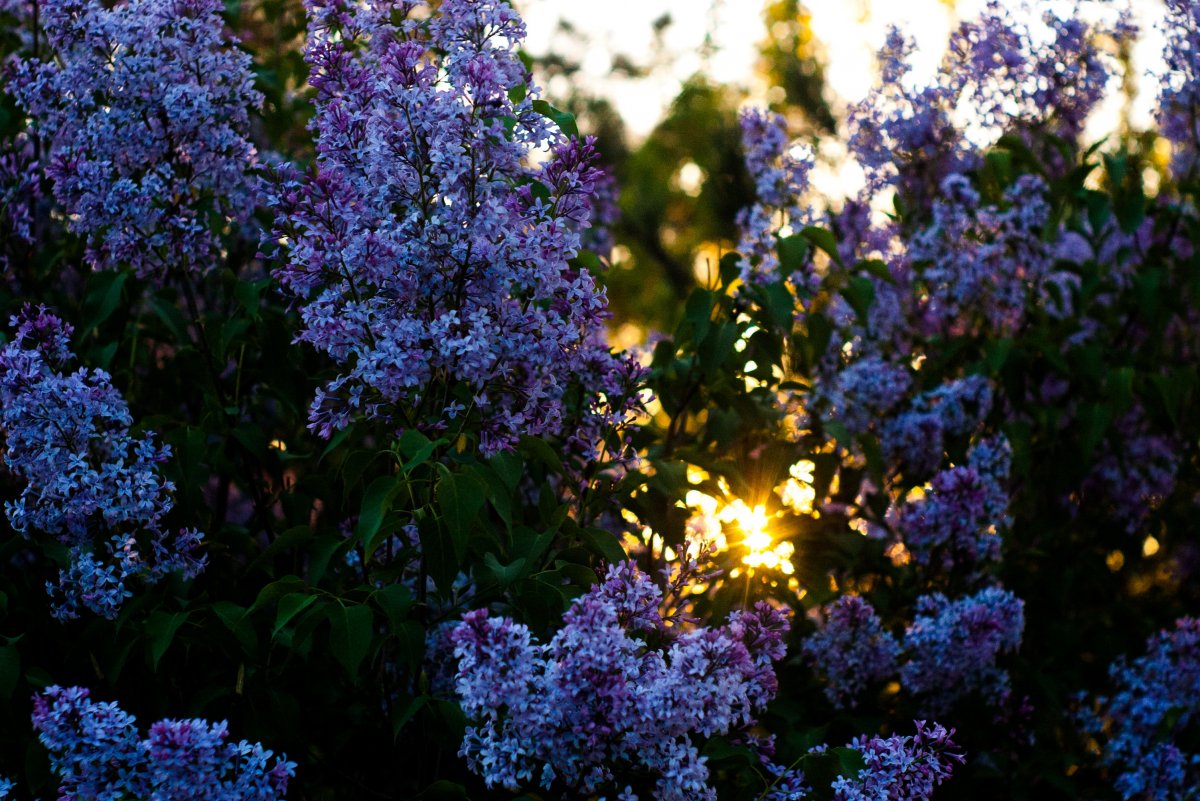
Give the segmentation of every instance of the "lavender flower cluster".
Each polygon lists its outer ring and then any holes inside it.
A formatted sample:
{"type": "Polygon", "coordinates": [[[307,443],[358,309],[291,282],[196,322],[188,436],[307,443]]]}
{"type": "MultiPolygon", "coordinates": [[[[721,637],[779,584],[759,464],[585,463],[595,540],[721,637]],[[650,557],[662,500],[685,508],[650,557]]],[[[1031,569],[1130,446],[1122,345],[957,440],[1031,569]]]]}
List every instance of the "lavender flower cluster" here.
{"type": "Polygon", "coordinates": [[[964,378],[949,381],[936,388],[917,395],[904,410],[884,422],[882,429],[882,442],[884,453],[890,461],[901,466],[905,473],[912,476],[926,476],[934,472],[944,460],[947,438],[965,436],[974,432],[991,411],[993,396],[991,384],[982,376],[969,376],[964,378]]]}
{"type": "Polygon", "coordinates": [[[205,558],[196,554],[202,535],[196,530],[167,531],[163,519],[172,507],[172,483],[161,478],[158,466],[170,457],[170,448],[156,444],[151,433],[137,438],[129,432],[133,421],[126,403],[103,370],[61,372],[72,359],[69,342],[72,328],[42,307],[27,306],[11,322],[15,329],[13,341],[0,350],[0,432],[3,436],[5,467],[26,483],[19,499],[5,502],[5,512],[14,530],[28,536],[34,531],[51,535],[70,548],[71,565],[60,573],[58,585],[48,585],[55,602],[54,616],[64,620],[77,617],[81,607],[110,619],[116,616],[125,598],[132,595],[127,583],[135,577],[151,585],[175,570],[189,579],[201,571],[205,558]]]}
{"type": "Polygon", "coordinates": [[[1024,628],[1024,604],[1018,597],[1000,587],[988,587],[975,594],[952,601],[940,593],[924,596],[918,600],[916,617],[906,630],[903,645],[908,659],[901,669],[901,682],[911,692],[924,697],[925,708],[940,713],[965,694],[976,693],[994,705],[1006,698],[1010,691],[1008,674],[996,664],[998,657],[1019,648],[1024,628]]]}
{"type": "Polygon", "coordinates": [[[895,637],[884,628],[874,608],[860,595],[844,595],[824,608],[822,619],[817,632],[803,641],[802,656],[826,679],[825,694],[837,708],[854,708],[861,693],[869,687],[884,682],[896,673],[900,648],[895,637]]]}
{"type": "Polygon", "coordinates": [[[280,801],[286,793],[289,779],[294,775],[296,764],[256,743],[230,741],[226,722],[211,724],[203,720],[161,720],[151,725],[144,740],[138,733],[135,718],[122,710],[115,702],[92,702],[87,688],[51,686],[34,698],[33,725],[49,754],[51,767],[58,776],[60,798],[76,801],[102,801],[120,798],[153,799],[187,799],[197,801],[280,801]]]}
{"type": "Polygon", "coordinates": [[[976,443],[969,452],[967,463],[941,471],[934,476],[924,497],[899,508],[897,527],[901,539],[916,563],[924,567],[934,566],[947,573],[957,568],[973,572],[989,563],[999,562],[1001,557],[1002,533],[1009,525],[1009,500],[1008,483],[1011,464],[1011,449],[1006,439],[1001,436],[976,443]]]}
{"type": "MultiPolygon", "coordinates": [[[[832,785],[834,801],[928,801],[937,787],[950,778],[955,767],[964,763],[965,759],[952,737],[955,732],[935,723],[930,725],[923,721],[915,721],[916,733],[912,735],[856,737],[846,746],[859,752],[865,764],[855,776],[839,775],[832,785]]],[[[768,771],[777,778],[764,797],[765,801],[806,801],[812,792],[801,771],[768,764],[768,771]]],[[[826,750],[823,745],[812,751],[818,753],[826,750]]]]}
{"type": "Polygon", "coordinates": [[[1165,72],[1160,87],[1157,121],[1163,134],[1176,147],[1172,167],[1180,179],[1193,174],[1200,163],[1200,5],[1194,0],[1166,0],[1166,18],[1162,26],[1166,41],[1164,49],[1165,72]]]}
{"type": "MultiPolygon", "coordinates": [[[[666,626],[659,612],[663,594],[649,578],[629,563],[610,567],[604,580],[575,602],[564,617],[564,625],[547,644],[536,644],[525,626],[504,618],[490,618],[485,610],[470,612],[450,635],[458,665],[455,686],[464,710],[475,723],[468,731],[461,752],[489,785],[516,789],[524,785],[560,786],[586,796],[621,786],[627,773],[648,773],[656,779],[653,797],[662,801],[716,798],[695,738],[746,730],[777,689],[772,663],[784,657],[785,615],[761,602],[751,611],[735,612],[725,626],[695,628],[681,633],[666,626]],[[665,643],[653,648],[646,638],[665,643]]],[[[622,799],[637,798],[627,787],[622,799]]]]}
{"type": "Polygon", "coordinates": [[[131,266],[141,276],[163,281],[177,269],[204,272],[213,268],[220,255],[220,231],[247,218],[255,203],[255,150],[248,140],[249,110],[262,102],[252,85],[251,60],[224,31],[221,0],[127,0],[114,5],[92,0],[54,0],[41,4],[40,21],[54,56],[15,60],[10,91],[33,118],[33,126],[50,146],[45,168],[71,230],[87,238],[86,260],[99,270],[131,266]]]}
{"type": "Polygon", "coordinates": [[[740,235],[739,245],[741,278],[744,283],[760,283],[783,279],[790,280],[794,286],[803,291],[811,291],[814,287],[814,275],[779,275],[779,261],[777,256],[778,232],[782,226],[795,233],[808,222],[810,214],[800,203],[808,184],[808,176],[813,166],[813,156],[810,150],[793,147],[787,132],[786,120],[780,115],[760,108],[746,108],[739,116],[746,167],[755,184],[756,203],[738,212],[736,221],[740,235]]]}
{"type": "Polygon", "coordinates": [[[432,10],[421,0],[358,3],[310,0],[306,55],[317,96],[313,129],[318,153],[313,175],[283,171],[274,191],[280,284],[299,302],[303,327],[297,338],[330,355],[343,372],[319,390],[310,410],[310,428],[326,437],[362,416],[429,431],[461,430],[475,420],[485,455],[511,447],[521,435],[556,435],[567,429],[566,376],[578,376],[581,386],[605,386],[604,396],[584,403],[593,429],[623,426],[638,401],[629,384],[641,374],[635,364],[610,354],[597,335],[607,314],[605,295],[590,273],[574,261],[594,211],[595,195],[606,186],[591,140],[566,139],[537,109],[538,90],[518,56],[525,24],[508,4],[497,0],[446,0],[432,10]],[[532,167],[531,155],[547,151],[551,158],[532,167]]]}
{"type": "Polygon", "coordinates": [[[1159,632],[1148,640],[1146,654],[1130,662],[1123,659],[1112,665],[1109,671],[1114,693],[1100,696],[1079,715],[1084,732],[1103,739],[1101,764],[1117,774],[1113,785],[1124,799],[1149,799],[1153,801],[1180,801],[1190,797],[1200,782],[1200,754],[1190,751],[1200,712],[1200,618],[1180,618],[1173,629],[1159,632]]]}

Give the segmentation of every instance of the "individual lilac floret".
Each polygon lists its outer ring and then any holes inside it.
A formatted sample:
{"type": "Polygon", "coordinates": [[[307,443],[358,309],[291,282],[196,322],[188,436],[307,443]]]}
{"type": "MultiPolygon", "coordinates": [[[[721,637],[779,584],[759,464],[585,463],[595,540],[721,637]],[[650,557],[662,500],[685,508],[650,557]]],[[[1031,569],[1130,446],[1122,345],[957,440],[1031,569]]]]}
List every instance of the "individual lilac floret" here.
{"type": "Polygon", "coordinates": [[[916,476],[928,475],[937,470],[944,456],[946,437],[959,437],[969,434],[978,427],[991,411],[993,394],[990,383],[983,376],[969,376],[948,382],[915,398],[909,408],[884,424],[881,441],[885,454],[890,461],[898,462],[906,472],[916,476]]]}
{"type": "Polygon", "coordinates": [[[905,546],[917,564],[949,572],[957,567],[969,573],[1001,559],[1002,532],[1009,526],[1009,494],[1007,485],[1011,466],[1011,448],[1003,436],[978,443],[969,451],[967,463],[943,471],[935,475],[925,496],[904,506],[899,513],[897,528],[905,546]]]}
{"type": "Polygon", "coordinates": [[[809,213],[801,203],[802,197],[808,186],[808,177],[813,165],[812,151],[795,152],[788,137],[786,120],[779,114],[760,108],[746,108],[739,116],[746,167],[755,184],[756,199],[753,205],[738,212],[737,223],[740,234],[739,244],[741,280],[746,283],[762,284],[789,278],[797,288],[807,292],[814,289],[817,278],[814,274],[780,275],[777,253],[779,232],[783,225],[794,233],[807,224],[809,213]]]}
{"type": "Polygon", "coordinates": [[[10,798],[15,784],[13,781],[3,777],[0,777],[0,801],[3,801],[10,798]]]}
{"type": "MultiPolygon", "coordinates": [[[[272,238],[281,266],[274,272],[285,291],[297,299],[302,326],[297,338],[328,354],[342,372],[318,391],[309,414],[310,428],[325,438],[361,416],[433,434],[479,431],[479,446],[486,455],[512,447],[522,435],[558,435],[578,428],[567,422],[569,377],[580,376],[583,387],[624,380],[630,369],[597,340],[608,312],[605,294],[588,271],[572,263],[581,246],[581,235],[595,216],[595,196],[607,184],[592,141],[568,139],[534,108],[539,94],[518,54],[525,35],[524,23],[509,4],[500,0],[445,0],[431,10],[425,2],[310,0],[306,58],[316,96],[312,127],[318,152],[312,175],[282,171],[270,202],[277,214],[272,238]],[[532,158],[548,149],[550,159],[532,158]]],[[[637,399],[612,413],[625,423],[637,399]]]]}
{"type": "Polygon", "coordinates": [[[1020,645],[1024,627],[1024,604],[1019,598],[999,587],[989,587],[975,594],[952,601],[939,593],[921,597],[917,604],[917,616],[906,631],[903,646],[907,659],[901,671],[902,683],[909,692],[925,696],[925,707],[935,711],[946,710],[956,699],[977,692],[988,704],[997,704],[1010,693],[1008,673],[995,663],[1000,655],[1017,650],[1020,645]]]}
{"type": "Polygon", "coordinates": [[[173,484],[159,476],[159,465],[170,458],[170,447],[157,445],[151,433],[135,438],[129,431],[132,421],[127,404],[102,370],[61,372],[72,358],[69,340],[72,328],[41,307],[26,306],[11,322],[16,328],[13,341],[0,350],[0,426],[5,466],[26,484],[18,500],[5,502],[5,512],[14,530],[28,537],[34,532],[51,535],[70,548],[71,564],[49,588],[56,601],[55,616],[63,620],[77,617],[81,606],[110,619],[115,617],[129,592],[128,580],[137,578],[151,585],[173,571],[191,579],[203,569],[204,557],[196,554],[202,537],[198,530],[167,531],[162,520],[172,507],[173,484]]]}
{"type": "Polygon", "coordinates": [[[954,732],[938,724],[927,725],[924,721],[916,721],[916,734],[911,736],[873,737],[856,737],[848,746],[860,752],[866,764],[855,777],[839,776],[833,785],[835,801],[927,801],[939,785],[950,778],[955,766],[963,764],[965,759],[951,738],[954,732]]]}
{"type": "Polygon", "coordinates": [[[450,635],[458,662],[456,689],[464,710],[475,723],[468,730],[460,753],[489,786],[560,788],[584,796],[620,790],[625,775],[650,774],[656,778],[656,800],[715,799],[698,738],[746,730],[777,689],[772,663],[783,657],[787,621],[783,614],[761,602],[754,610],[734,613],[724,627],[696,628],[674,636],[657,611],[663,597],[655,584],[631,565],[618,565],[566,612],[564,625],[547,645],[536,644],[525,626],[504,618],[488,618],[486,609],[470,612],[450,635]],[[652,630],[657,648],[636,636],[652,630]]]}
{"type": "Polygon", "coordinates": [[[45,172],[53,181],[55,196],[67,212],[68,228],[86,238],[88,263],[102,270],[132,266],[139,276],[164,281],[172,270],[211,271],[220,259],[220,236],[230,223],[245,220],[253,209],[255,150],[248,140],[249,110],[261,104],[261,95],[254,90],[250,58],[225,33],[220,0],[126,0],[115,5],[94,0],[54,0],[42,3],[40,19],[54,58],[17,60],[11,89],[50,146],[45,172]]]}
{"type": "Polygon", "coordinates": [[[863,597],[846,595],[826,606],[817,632],[803,641],[802,652],[805,660],[826,679],[825,696],[838,708],[855,707],[859,695],[870,686],[880,683],[895,675],[898,669],[899,646],[891,633],[884,628],[873,607],[863,597]]]}
{"type": "Polygon", "coordinates": [[[1114,691],[1112,695],[1098,697],[1092,707],[1081,714],[1081,723],[1085,732],[1103,738],[1104,749],[1100,759],[1102,765],[1117,774],[1114,786],[1124,799],[1148,799],[1152,801],[1179,801],[1190,796],[1189,791],[1200,785],[1200,754],[1190,752],[1200,709],[1200,618],[1180,618],[1172,630],[1160,631],[1148,641],[1146,654],[1130,662],[1122,659],[1111,665],[1109,672],[1114,691]]]}
{"type": "Polygon", "coordinates": [[[1181,178],[1193,174],[1200,163],[1200,4],[1194,0],[1166,0],[1166,16],[1162,25],[1166,38],[1164,52],[1165,72],[1161,77],[1157,121],[1164,136],[1171,141],[1175,149],[1172,167],[1176,175],[1181,178]]]}
{"type": "Polygon", "coordinates": [[[197,801],[280,801],[297,765],[257,744],[228,742],[227,723],[210,724],[203,720],[163,720],[152,724],[145,740],[138,735],[135,719],[113,702],[92,702],[87,689],[52,686],[34,698],[33,725],[49,754],[51,768],[58,776],[60,798],[76,801],[104,801],[121,798],[152,799],[186,799],[197,801]]]}

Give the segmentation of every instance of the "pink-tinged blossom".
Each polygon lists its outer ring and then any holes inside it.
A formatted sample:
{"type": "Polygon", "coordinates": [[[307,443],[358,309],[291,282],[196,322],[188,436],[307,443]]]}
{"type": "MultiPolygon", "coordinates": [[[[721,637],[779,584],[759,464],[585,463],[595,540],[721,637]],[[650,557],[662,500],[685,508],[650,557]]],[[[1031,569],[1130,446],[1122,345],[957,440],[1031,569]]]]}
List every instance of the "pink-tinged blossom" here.
{"type": "Polygon", "coordinates": [[[1180,618],[1173,628],[1156,633],[1147,643],[1147,653],[1131,662],[1121,658],[1108,670],[1113,689],[1112,695],[1101,695],[1080,715],[1083,731],[1101,738],[1104,747],[1099,762],[1116,775],[1114,786],[1124,799],[1147,799],[1151,801],[1183,801],[1200,783],[1200,754],[1193,753],[1194,738],[1187,734],[1195,731],[1200,710],[1200,619],[1180,618]]]}
{"type": "Polygon", "coordinates": [[[115,703],[91,701],[87,688],[51,686],[34,698],[33,725],[49,755],[51,768],[57,775],[60,799],[75,801],[110,801],[121,798],[203,801],[280,801],[286,793],[288,781],[294,774],[295,764],[256,743],[228,741],[228,723],[211,724],[203,720],[161,720],[151,726],[144,740],[137,730],[135,719],[115,703]]]}
{"type": "Polygon", "coordinates": [[[826,680],[825,695],[837,708],[852,708],[856,706],[858,697],[867,689],[892,677],[898,670],[899,647],[893,635],[884,628],[873,607],[862,596],[842,596],[823,609],[817,632],[805,639],[801,648],[804,659],[826,680]]]}
{"type": "MultiPolygon", "coordinates": [[[[311,0],[306,54],[316,95],[313,121],[318,156],[311,175],[282,171],[270,202],[276,211],[277,279],[296,300],[303,325],[297,337],[329,355],[342,372],[319,390],[310,410],[310,428],[325,438],[362,416],[433,433],[478,430],[480,448],[486,455],[512,447],[521,435],[555,435],[580,428],[566,417],[572,375],[586,385],[626,383],[630,367],[598,341],[608,303],[592,274],[573,261],[606,181],[591,140],[568,139],[534,108],[539,95],[518,55],[526,30],[515,10],[500,0],[447,0],[432,11],[420,1],[355,3],[311,0]],[[548,149],[550,157],[535,167],[530,156],[548,149]]],[[[624,425],[638,402],[633,392],[605,393],[616,407],[583,403],[603,424],[624,425]]]]}
{"type": "Polygon", "coordinates": [[[87,239],[86,259],[93,267],[110,270],[130,265],[140,276],[164,281],[172,270],[209,271],[219,262],[223,229],[248,218],[255,204],[255,150],[248,140],[249,110],[261,104],[261,96],[253,87],[250,56],[237,50],[224,28],[221,0],[129,0],[112,5],[93,0],[52,0],[42,3],[40,18],[53,58],[16,60],[10,89],[50,148],[44,169],[53,182],[54,196],[66,211],[68,228],[87,239]]]}
{"type": "Polygon", "coordinates": [[[737,223],[740,234],[739,246],[741,278],[743,282],[759,284],[788,279],[802,292],[812,292],[818,279],[812,274],[780,275],[777,232],[785,225],[795,234],[808,223],[809,211],[801,204],[813,163],[812,151],[792,146],[787,133],[786,120],[780,115],[764,109],[747,108],[739,116],[746,167],[755,184],[756,199],[754,204],[738,212],[737,223]]]}
{"type": "Polygon", "coordinates": [[[69,339],[72,328],[41,307],[26,306],[11,322],[16,329],[13,341],[0,350],[0,432],[5,466],[26,485],[18,499],[5,502],[5,511],[12,528],[28,537],[36,533],[49,535],[70,548],[71,565],[60,573],[59,583],[49,585],[58,619],[76,618],[81,607],[111,619],[131,592],[127,583],[135,578],[152,585],[172,571],[193,578],[204,567],[204,557],[197,554],[202,536],[195,530],[168,531],[162,518],[172,509],[173,484],[160,476],[159,465],[170,458],[170,447],[156,444],[152,433],[137,437],[130,433],[132,419],[127,405],[103,370],[61,372],[72,358],[69,339]]]}
{"type": "Polygon", "coordinates": [[[676,635],[664,628],[658,609],[663,597],[655,584],[629,564],[612,566],[604,579],[569,608],[562,627],[547,644],[536,644],[525,626],[504,618],[489,618],[485,609],[468,613],[450,635],[458,662],[456,689],[465,712],[473,720],[460,751],[489,786],[563,788],[584,795],[620,790],[625,775],[648,774],[656,778],[654,797],[663,801],[716,798],[695,738],[746,730],[777,689],[773,663],[784,656],[783,636],[789,627],[783,614],[762,603],[749,611],[734,613],[724,627],[695,628],[676,635]],[[654,647],[638,636],[648,632],[663,646],[654,647]]]}
{"type": "Polygon", "coordinates": [[[975,594],[952,601],[940,593],[924,596],[918,600],[916,617],[905,633],[903,648],[908,658],[902,668],[901,677],[905,690],[923,697],[926,708],[936,711],[945,710],[961,697],[977,692],[984,701],[996,704],[1010,693],[1008,673],[997,664],[998,657],[1019,648],[1024,628],[1024,603],[1011,593],[997,587],[989,587],[975,594]]]}
{"type": "Polygon", "coordinates": [[[900,537],[915,562],[923,567],[949,572],[956,569],[971,574],[1001,559],[1002,534],[1010,522],[1008,511],[1009,498],[1008,481],[1011,464],[1011,448],[1003,436],[983,441],[972,447],[966,463],[937,473],[924,497],[906,504],[899,510],[896,526],[900,537]]]}

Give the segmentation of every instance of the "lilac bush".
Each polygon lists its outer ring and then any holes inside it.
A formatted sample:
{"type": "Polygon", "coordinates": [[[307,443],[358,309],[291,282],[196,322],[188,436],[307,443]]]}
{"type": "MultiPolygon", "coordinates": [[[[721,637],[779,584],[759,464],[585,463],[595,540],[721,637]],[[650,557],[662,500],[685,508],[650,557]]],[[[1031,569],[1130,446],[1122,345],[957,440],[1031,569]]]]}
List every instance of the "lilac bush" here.
{"type": "Polygon", "coordinates": [[[227,723],[211,724],[203,720],[161,720],[151,725],[144,740],[137,730],[135,718],[122,710],[115,702],[94,702],[86,688],[51,686],[34,698],[33,725],[58,777],[60,798],[93,801],[120,798],[213,801],[280,801],[287,792],[288,780],[295,774],[295,764],[256,743],[230,741],[227,723]]]}
{"type": "Polygon", "coordinates": [[[363,416],[397,427],[456,434],[478,429],[479,446],[486,455],[511,448],[521,435],[556,435],[567,431],[566,376],[578,376],[582,386],[605,385],[604,399],[586,398],[584,416],[609,428],[623,424],[637,401],[627,383],[639,371],[607,350],[595,335],[607,315],[604,292],[576,257],[593,214],[594,194],[606,184],[591,140],[565,137],[539,109],[542,100],[517,52],[524,38],[524,22],[506,3],[450,0],[425,19],[424,2],[311,2],[306,56],[317,95],[312,129],[318,150],[315,169],[309,176],[284,171],[272,196],[281,285],[299,304],[302,326],[297,338],[328,354],[342,371],[316,393],[309,426],[325,438],[363,416]],[[535,152],[550,154],[539,166],[529,160],[535,152]]]}
{"type": "Polygon", "coordinates": [[[45,171],[67,216],[67,227],[87,239],[86,262],[99,270],[131,266],[138,275],[162,283],[174,274],[212,271],[222,258],[221,235],[248,218],[256,202],[255,149],[249,141],[249,111],[261,104],[261,96],[253,87],[249,56],[237,50],[222,21],[220,0],[130,0],[109,6],[96,0],[52,0],[39,4],[39,20],[53,56],[17,58],[8,89],[33,118],[33,129],[46,141],[45,171]]]}
{"type": "Polygon", "coordinates": [[[4,446],[4,466],[25,483],[19,499],[5,502],[5,512],[12,529],[30,538],[36,533],[51,536],[70,548],[71,565],[60,573],[59,583],[47,585],[55,600],[55,616],[62,620],[78,617],[81,607],[106,618],[114,618],[131,592],[127,583],[135,578],[151,585],[173,571],[191,579],[203,569],[205,557],[196,553],[203,535],[194,529],[169,530],[163,518],[171,511],[173,484],[161,477],[158,466],[170,458],[170,448],[155,443],[153,433],[136,436],[129,431],[133,423],[127,404],[103,370],[63,372],[73,358],[69,343],[73,328],[42,307],[28,306],[10,321],[15,330],[13,340],[0,351],[0,431],[4,446]]]}

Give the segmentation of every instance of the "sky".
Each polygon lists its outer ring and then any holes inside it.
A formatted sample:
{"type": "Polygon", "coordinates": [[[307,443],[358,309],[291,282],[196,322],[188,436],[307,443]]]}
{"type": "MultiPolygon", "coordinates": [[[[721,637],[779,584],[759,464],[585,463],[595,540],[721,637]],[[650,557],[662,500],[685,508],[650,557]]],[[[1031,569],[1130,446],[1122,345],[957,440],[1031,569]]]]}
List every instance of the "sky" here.
{"type": "MultiPolygon", "coordinates": [[[[687,77],[702,68],[716,81],[746,86],[750,102],[763,97],[767,87],[756,85],[754,70],[757,43],[766,35],[761,20],[763,0],[518,0],[529,28],[528,47],[535,54],[547,51],[555,40],[558,19],[566,19],[590,37],[593,48],[582,56],[582,76],[593,89],[614,99],[634,137],[647,135],[687,77]],[[613,79],[608,73],[612,53],[626,55],[636,64],[658,63],[662,66],[650,78],[634,81],[613,79]],[[664,36],[665,52],[655,52],[652,22],[666,13],[673,19],[664,36]],[[707,32],[713,31],[715,50],[705,62],[702,52],[707,32]]],[[[927,74],[935,70],[953,23],[983,6],[984,0],[846,0],[811,0],[806,5],[812,16],[813,33],[825,45],[828,86],[837,102],[854,101],[866,95],[875,78],[874,54],[883,43],[888,25],[898,24],[916,38],[918,45],[914,73],[927,74]]],[[[1135,68],[1140,74],[1157,65],[1163,44],[1152,25],[1162,13],[1161,0],[1129,0],[1145,33],[1134,50],[1135,68]]],[[[1151,124],[1152,97],[1145,91],[1133,109],[1134,124],[1140,127],[1151,124]]],[[[1101,136],[1115,117],[1115,107],[1100,110],[1090,132],[1101,136]]],[[[1042,0],[1041,5],[1065,7],[1059,0],[1042,0]]]]}

